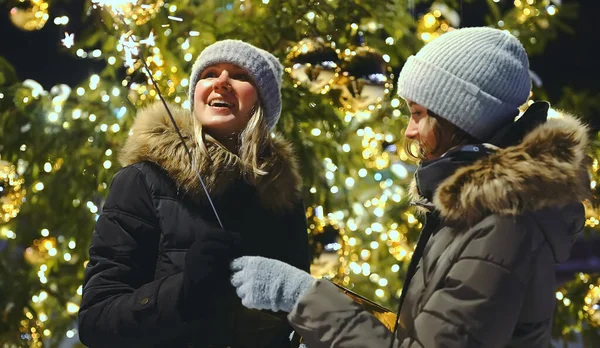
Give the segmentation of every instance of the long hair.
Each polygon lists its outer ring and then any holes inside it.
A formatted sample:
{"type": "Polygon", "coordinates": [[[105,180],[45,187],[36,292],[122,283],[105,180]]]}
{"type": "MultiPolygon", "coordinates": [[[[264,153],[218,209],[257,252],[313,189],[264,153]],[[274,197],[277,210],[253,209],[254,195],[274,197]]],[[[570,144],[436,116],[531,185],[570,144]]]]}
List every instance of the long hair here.
{"type": "MultiPolygon", "coordinates": [[[[229,157],[232,161],[238,159],[241,166],[244,177],[250,183],[255,184],[259,181],[261,177],[267,174],[271,164],[261,160],[268,151],[272,151],[272,142],[269,141],[270,134],[268,127],[260,101],[258,101],[248,122],[243,131],[239,134],[238,141],[239,146],[236,154],[229,157]]],[[[202,131],[202,124],[197,120],[192,110],[192,119],[194,130],[195,140],[200,150],[206,155],[208,155],[206,144],[207,140],[202,131]]],[[[216,146],[222,146],[217,141],[216,146]]]]}
{"type": "Polygon", "coordinates": [[[479,143],[479,140],[469,134],[436,114],[428,110],[426,119],[428,131],[433,132],[434,133],[435,143],[433,147],[426,144],[421,144],[416,140],[405,138],[404,141],[404,150],[410,160],[417,162],[419,162],[426,159],[429,154],[432,154],[438,151],[442,139],[449,134],[452,134],[449,149],[461,145],[479,143]]]}

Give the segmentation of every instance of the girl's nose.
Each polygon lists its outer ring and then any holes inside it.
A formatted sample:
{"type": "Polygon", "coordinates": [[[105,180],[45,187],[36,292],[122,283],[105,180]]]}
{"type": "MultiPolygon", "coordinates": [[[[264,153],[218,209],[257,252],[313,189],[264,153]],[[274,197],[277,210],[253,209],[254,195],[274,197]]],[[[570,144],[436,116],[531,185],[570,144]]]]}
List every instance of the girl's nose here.
{"type": "Polygon", "coordinates": [[[213,85],[213,89],[216,91],[222,88],[223,89],[227,91],[231,91],[231,87],[229,79],[229,74],[227,70],[223,70],[216,80],[215,81],[213,85]]]}

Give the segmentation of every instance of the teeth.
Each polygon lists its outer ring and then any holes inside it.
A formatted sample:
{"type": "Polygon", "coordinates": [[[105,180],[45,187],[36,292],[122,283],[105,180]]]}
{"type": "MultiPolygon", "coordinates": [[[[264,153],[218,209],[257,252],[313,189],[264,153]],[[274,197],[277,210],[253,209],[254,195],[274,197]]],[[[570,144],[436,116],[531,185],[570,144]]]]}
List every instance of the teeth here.
{"type": "Polygon", "coordinates": [[[229,103],[223,100],[212,100],[209,105],[211,106],[222,107],[230,107],[233,106],[229,103]]]}

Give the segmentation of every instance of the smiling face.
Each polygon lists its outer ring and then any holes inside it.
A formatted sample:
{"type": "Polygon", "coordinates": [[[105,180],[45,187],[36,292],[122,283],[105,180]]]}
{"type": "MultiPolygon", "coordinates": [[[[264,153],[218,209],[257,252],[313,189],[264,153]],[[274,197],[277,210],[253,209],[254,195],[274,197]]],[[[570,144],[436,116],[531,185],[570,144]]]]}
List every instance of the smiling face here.
{"type": "Polygon", "coordinates": [[[235,138],[243,131],[253,114],[254,109],[258,101],[258,94],[251,77],[246,70],[236,65],[228,63],[221,63],[210,66],[202,71],[195,89],[193,114],[206,131],[218,140],[224,141],[235,138]]]}

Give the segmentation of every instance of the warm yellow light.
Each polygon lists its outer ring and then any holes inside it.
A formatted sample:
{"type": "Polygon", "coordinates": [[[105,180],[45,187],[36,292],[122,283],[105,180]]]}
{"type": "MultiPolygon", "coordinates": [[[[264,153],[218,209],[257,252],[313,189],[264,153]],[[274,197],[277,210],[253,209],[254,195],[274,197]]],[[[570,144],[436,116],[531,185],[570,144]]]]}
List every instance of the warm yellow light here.
{"type": "Polygon", "coordinates": [[[70,313],[77,313],[79,310],[79,306],[77,304],[70,302],[68,302],[67,305],[67,311],[70,313]]]}
{"type": "Polygon", "coordinates": [[[434,26],[437,20],[433,13],[428,13],[424,16],[423,21],[425,27],[430,28],[434,26]]]}

